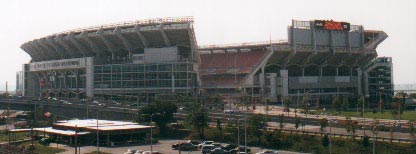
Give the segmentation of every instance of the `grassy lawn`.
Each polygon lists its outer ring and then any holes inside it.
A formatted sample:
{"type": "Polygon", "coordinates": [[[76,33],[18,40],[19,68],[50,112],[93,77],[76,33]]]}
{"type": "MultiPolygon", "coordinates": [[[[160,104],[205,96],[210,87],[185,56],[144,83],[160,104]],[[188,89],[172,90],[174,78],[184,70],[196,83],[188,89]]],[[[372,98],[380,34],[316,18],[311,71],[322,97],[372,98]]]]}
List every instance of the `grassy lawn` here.
{"type": "MultiPolygon", "coordinates": [[[[404,111],[400,118],[403,120],[407,120],[416,121],[416,111],[404,111]]],[[[336,116],[354,117],[361,117],[360,113],[358,113],[355,111],[345,111],[347,112],[341,111],[343,112],[337,112],[336,116]]],[[[382,112],[381,117],[383,119],[397,119],[400,117],[393,117],[390,110],[384,110],[386,111],[382,112]]],[[[373,112],[367,112],[363,115],[367,118],[380,118],[380,113],[378,112],[374,114],[373,112]]],[[[321,112],[325,114],[330,114],[330,111],[316,111],[312,113],[315,114],[321,114],[321,112]]]]}
{"type": "MultiPolygon", "coordinates": [[[[16,133],[16,140],[30,138],[30,133],[20,132],[22,133],[16,133]]],[[[8,134],[4,132],[1,132],[0,135],[0,142],[8,142],[9,138],[8,139],[8,134]]],[[[10,139],[12,140],[12,135],[14,134],[10,133],[10,139]]]]}
{"type": "MultiPolygon", "coordinates": [[[[67,150],[63,149],[57,148],[46,146],[40,145],[37,140],[33,142],[34,144],[35,150],[33,151],[34,153],[45,154],[53,154],[63,152],[67,150]]],[[[26,148],[24,149],[29,149],[29,148],[31,144],[31,142],[29,141],[27,142],[25,142],[17,146],[20,148],[23,146],[26,148]]]]}

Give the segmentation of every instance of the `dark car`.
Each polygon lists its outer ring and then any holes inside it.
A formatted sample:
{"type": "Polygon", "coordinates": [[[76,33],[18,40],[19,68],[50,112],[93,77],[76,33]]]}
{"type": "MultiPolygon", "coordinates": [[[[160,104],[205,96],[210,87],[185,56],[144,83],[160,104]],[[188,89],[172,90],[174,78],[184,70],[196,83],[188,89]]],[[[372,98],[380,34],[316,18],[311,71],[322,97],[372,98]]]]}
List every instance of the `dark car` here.
{"type": "Polygon", "coordinates": [[[196,146],[191,143],[187,142],[182,142],[184,143],[177,143],[172,145],[172,149],[179,150],[177,149],[184,150],[188,150],[186,151],[191,150],[197,150],[197,146],[196,146]]]}
{"type": "Polygon", "coordinates": [[[49,145],[53,140],[54,139],[48,138],[42,138],[39,140],[39,144],[44,145],[49,145]]]}
{"type": "Polygon", "coordinates": [[[225,145],[221,147],[223,149],[229,151],[233,149],[237,148],[237,145],[231,144],[225,144],[225,145]]]}
{"type": "Polygon", "coordinates": [[[201,144],[201,141],[197,140],[188,140],[188,143],[190,143],[197,146],[197,145],[201,144]]]}
{"type": "Polygon", "coordinates": [[[197,150],[197,146],[194,145],[190,143],[182,143],[181,145],[180,143],[179,149],[182,150],[190,151],[197,150]]]}
{"type": "Polygon", "coordinates": [[[246,148],[247,149],[247,153],[250,153],[251,152],[251,148],[250,150],[249,148],[244,146],[239,146],[241,147],[237,147],[234,149],[230,150],[230,154],[241,154],[245,153],[246,148]],[[240,151],[240,153],[237,152],[240,151]]]}

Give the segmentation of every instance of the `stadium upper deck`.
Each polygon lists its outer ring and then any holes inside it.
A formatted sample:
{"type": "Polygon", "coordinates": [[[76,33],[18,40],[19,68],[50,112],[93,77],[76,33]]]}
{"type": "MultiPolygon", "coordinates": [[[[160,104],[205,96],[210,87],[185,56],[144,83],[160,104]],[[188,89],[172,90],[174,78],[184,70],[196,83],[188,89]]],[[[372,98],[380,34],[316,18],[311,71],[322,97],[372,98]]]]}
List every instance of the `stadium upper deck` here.
{"type": "Polygon", "coordinates": [[[173,18],[169,17],[167,18],[163,18],[139,20],[135,21],[104,25],[76,29],[54,34],[38,39],[24,43],[21,48],[29,54],[32,58],[32,62],[75,58],[97,56],[112,56],[113,59],[118,56],[127,54],[130,56],[136,53],[140,53],[145,48],[156,48],[174,46],[183,46],[195,48],[196,44],[195,36],[193,30],[193,17],[187,17],[173,18]]]}

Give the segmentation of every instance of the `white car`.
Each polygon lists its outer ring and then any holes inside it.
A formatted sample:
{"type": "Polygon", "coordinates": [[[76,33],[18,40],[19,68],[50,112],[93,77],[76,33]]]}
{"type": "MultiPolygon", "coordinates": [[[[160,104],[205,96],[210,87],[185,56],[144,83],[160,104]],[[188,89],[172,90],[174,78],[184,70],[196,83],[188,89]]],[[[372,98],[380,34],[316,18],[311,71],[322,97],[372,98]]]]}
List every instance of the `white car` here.
{"type": "Polygon", "coordinates": [[[205,145],[211,145],[215,142],[213,141],[204,141],[204,142],[198,145],[199,150],[200,149],[205,145]]]}
{"type": "Polygon", "coordinates": [[[268,150],[264,150],[260,152],[255,153],[258,154],[278,154],[278,152],[276,151],[268,150]]]}
{"type": "Polygon", "coordinates": [[[145,151],[141,154],[162,154],[160,152],[156,151],[151,151],[153,152],[149,151],[145,151]]]}

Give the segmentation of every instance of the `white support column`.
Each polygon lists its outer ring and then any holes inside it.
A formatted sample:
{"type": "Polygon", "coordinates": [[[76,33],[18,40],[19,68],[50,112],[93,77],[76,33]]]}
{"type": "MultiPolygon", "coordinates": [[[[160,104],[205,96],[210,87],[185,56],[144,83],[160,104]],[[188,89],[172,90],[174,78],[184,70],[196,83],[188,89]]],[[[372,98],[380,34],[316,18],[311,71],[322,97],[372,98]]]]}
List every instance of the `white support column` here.
{"type": "Polygon", "coordinates": [[[84,58],[86,65],[86,70],[85,74],[86,82],[86,88],[85,86],[86,94],[87,98],[93,98],[94,96],[94,71],[93,58],[89,57],[85,58],[84,58]]]}
{"type": "Polygon", "coordinates": [[[88,36],[88,32],[84,31],[80,34],[80,37],[84,39],[90,46],[90,47],[95,54],[100,54],[100,49],[99,49],[97,44],[92,41],[88,36]]]}
{"type": "Polygon", "coordinates": [[[104,30],[103,29],[99,29],[96,33],[99,37],[104,43],[106,46],[109,52],[110,51],[112,54],[112,60],[116,59],[115,58],[115,53],[116,51],[114,46],[108,39],[104,37],[103,32],[104,34],[104,30]]]}
{"type": "Polygon", "coordinates": [[[320,77],[324,76],[323,75],[323,67],[322,66],[318,67],[320,68],[320,77]]]}
{"type": "Polygon", "coordinates": [[[68,44],[64,42],[63,37],[63,35],[61,34],[55,37],[56,42],[65,48],[67,52],[70,56],[75,57],[77,55],[76,51],[73,50],[73,48],[71,48],[68,44]]]}
{"type": "Polygon", "coordinates": [[[128,40],[128,39],[125,38],[121,32],[121,29],[118,27],[117,26],[113,32],[123,43],[126,49],[128,50],[129,54],[129,58],[130,60],[132,56],[132,52],[133,48],[131,44],[128,40]]]}
{"type": "Polygon", "coordinates": [[[339,76],[339,67],[337,65],[336,70],[336,76],[339,76]]]}
{"type": "Polygon", "coordinates": [[[74,44],[76,48],[77,48],[79,53],[81,53],[84,57],[86,54],[86,50],[84,46],[76,40],[74,34],[72,33],[71,32],[68,36],[72,44],[74,44]]]}
{"type": "Polygon", "coordinates": [[[32,42],[34,46],[37,50],[42,56],[43,57],[46,59],[51,59],[51,54],[47,52],[47,50],[43,48],[37,40],[36,40],[32,42]]]}
{"type": "MultiPolygon", "coordinates": [[[[361,68],[357,68],[357,85],[358,83],[357,87],[358,95],[364,96],[363,95],[362,91],[363,92],[364,91],[362,87],[362,76],[363,70],[362,72],[361,68]]],[[[364,94],[369,94],[367,93],[366,93],[364,94]]]]}
{"type": "Polygon", "coordinates": [[[48,45],[48,44],[45,38],[42,38],[38,40],[39,45],[43,48],[50,54],[51,54],[51,56],[55,58],[56,57],[60,54],[54,49],[48,45]]]}
{"type": "Polygon", "coordinates": [[[142,27],[141,29],[140,25],[136,25],[134,28],[136,33],[139,37],[144,48],[148,48],[149,44],[148,46],[148,42],[147,40],[141,32],[142,27]]]}
{"type": "Polygon", "coordinates": [[[162,24],[161,23],[159,29],[161,34],[164,39],[166,47],[167,46],[171,46],[170,41],[166,34],[164,30],[164,25],[162,24]]]}
{"type": "Polygon", "coordinates": [[[302,75],[303,76],[305,76],[305,67],[303,66],[301,67],[302,75]]]}
{"type": "Polygon", "coordinates": [[[54,42],[52,37],[48,37],[47,39],[46,37],[46,40],[55,50],[61,57],[62,58],[63,58],[67,55],[64,54],[68,52],[63,48],[59,46],[59,45],[54,42]]]}
{"type": "Polygon", "coordinates": [[[288,91],[289,87],[288,86],[288,71],[289,70],[283,69],[281,70],[280,70],[281,86],[281,91],[282,99],[288,97],[288,93],[289,95],[288,91]]]}

